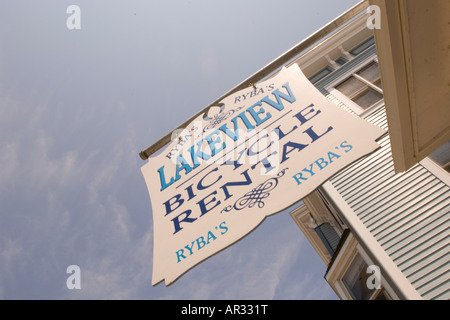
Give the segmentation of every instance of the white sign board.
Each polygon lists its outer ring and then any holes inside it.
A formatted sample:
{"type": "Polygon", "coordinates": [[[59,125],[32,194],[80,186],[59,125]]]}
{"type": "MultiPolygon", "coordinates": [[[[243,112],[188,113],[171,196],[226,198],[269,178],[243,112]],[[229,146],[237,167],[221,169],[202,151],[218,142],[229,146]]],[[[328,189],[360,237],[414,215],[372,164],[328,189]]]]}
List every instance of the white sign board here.
{"type": "Polygon", "coordinates": [[[192,267],[242,238],[259,225],[266,216],[282,211],[303,198],[344,167],[379,147],[375,141],[386,131],[341,109],[326,99],[305,77],[297,65],[284,69],[276,76],[253,87],[249,87],[225,98],[218,107],[199,117],[183,130],[163,151],[149,159],[142,169],[151,199],[154,225],[154,235],[153,286],[164,279],[167,286],[192,267]]]}

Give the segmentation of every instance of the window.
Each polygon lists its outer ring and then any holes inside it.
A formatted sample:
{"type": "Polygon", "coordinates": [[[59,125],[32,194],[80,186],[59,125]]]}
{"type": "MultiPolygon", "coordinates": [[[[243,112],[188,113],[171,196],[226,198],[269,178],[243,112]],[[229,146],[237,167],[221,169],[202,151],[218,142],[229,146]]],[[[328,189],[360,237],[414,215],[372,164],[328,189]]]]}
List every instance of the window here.
{"type": "Polygon", "coordinates": [[[341,299],[348,300],[384,300],[399,299],[383,276],[383,270],[379,269],[378,274],[373,270],[377,267],[358,243],[356,239],[348,229],[343,234],[336,252],[328,266],[325,278],[341,299]]]}
{"type": "Polygon", "coordinates": [[[331,256],[333,256],[334,253],[339,243],[340,237],[336,231],[330,223],[322,223],[322,224],[318,226],[314,229],[325,246],[331,256]]]}
{"type": "Polygon", "coordinates": [[[366,271],[368,267],[367,265],[360,255],[357,255],[349,268],[342,279],[347,288],[351,293],[355,300],[368,300],[373,293],[374,293],[375,289],[369,289],[367,285],[367,280],[369,275],[366,271]]]}
{"type": "Polygon", "coordinates": [[[392,299],[388,294],[386,291],[387,290],[382,289],[380,292],[375,294],[372,300],[390,300],[392,299]]]}
{"type": "Polygon", "coordinates": [[[340,66],[341,66],[345,64],[348,60],[343,57],[341,57],[336,60],[334,61],[340,66]]]}
{"type": "Polygon", "coordinates": [[[314,84],[326,76],[334,71],[332,68],[327,66],[328,67],[326,67],[314,75],[310,78],[309,77],[310,82],[314,84]]]}
{"type": "Polygon", "coordinates": [[[430,154],[429,157],[430,158],[443,169],[450,173],[450,141],[447,141],[440,147],[430,154]]]}
{"type": "Polygon", "coordinates": [[[383,287],[370,289],[367,282],[371,273],[367,273],[368,265],[358,253],[354,259],[344,275],[342,281],[351,295],[355,300],[390,300],[391,298],[383,287]]]}
{"type": "Polygon", "coordinates": [[[367,49],[371,47],[375,44],[375,39],[376,38],[372,37],[370,38],[353,49],[349,52],[354,56],[356,56],[360,54],[366,50],[367,49]]]}
{"type": "Polygon", "coordinates": [[[375,105],[383,99],[383,95],[380,72],[377,61],[372,61],[372,62],[358,71],[352,74],[342,82],[335,86],[336,89],[346,97],[358,105],[363,110],[356,110],[360,113],[375,105]]]}

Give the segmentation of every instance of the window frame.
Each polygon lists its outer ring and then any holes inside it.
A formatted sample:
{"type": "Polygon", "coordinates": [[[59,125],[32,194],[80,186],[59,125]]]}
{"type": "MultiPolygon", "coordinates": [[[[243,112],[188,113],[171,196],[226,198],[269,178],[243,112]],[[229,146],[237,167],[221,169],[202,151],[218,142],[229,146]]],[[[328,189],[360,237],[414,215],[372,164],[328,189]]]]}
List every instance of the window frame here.
{"type": "Polygon", "coordinates": [[[308,79],[313,85],[320,81],[337,70],[328,65],[326,66],[316,73],[309,78],[308,79]],[[322,75],[323,72],[327,72],[327,73],[322,75]]]}
{"type": "MultiPolygon", "coordinates": [[[[346,296],[351,300],[357,300],[352,292],[352,290],[349,285],[343,280],[353,266],[357,258],[360,258],[366,267],[374,264],[367,261],[369,261],[368,257],[364,258],[364,254],[360,246],[358,244],[355,249],[357,249],[352,258],[348,264],[347,267],[338,281],[338,285],[342,287],[341,290],[346,292],[346,296]]],[[[374,289],[367,298],[362,300],[375,300],[380,294],[385,293],[389,299],[393,299],[386,288],[386,284],[383,285],[383,278],[381,274],[381,281],[379,289],[374,289]]]]}
{"type": "Polygon", "coordinates": [[[428,157],[427,157],[422,160],[418,163],[421,165],[426,169],[432,173],[435,177],[439,179],[448,186],[450,187],[450,174],[437,163],[430,158],[428,157]]]}
{"type": "Polygon", "coordinates": [[[373,55],[363,61],[347,71],[340,76],[336,79],[328,84],[325,88],[328,92],[339,100],[343,103],[359,116],[363,117],[377,108],[384,105],[384,97],[383,90],[367,80],[357,74],[361,70],[365,67],[374,62],[379,64],[377,55],[373,53],[373,55]],[[336,88],[340,84],[352,76],[365,84],[365,85],[383,95],[382,99],[365,109],[364,109],[336,88]]]}
{"type": "MultiPolygon", "coordinates": [[[[344,277],[358,256],[369,266],[372,265],[376,265],[364,250],[353,235],[350,232],[345,241],[341,246],[340,250],[334,255],[336,255],[325,275],[325,278],[330,285],[341,299],[346,300],[355,300],[351,290],[344,281],[344,277]]],[[[369,300],[373,300],[384,292],[389,299],[394,299],[398,300],[399,298],[383,276],[383,272],[381,272],[381,281],[380,288],[377,289],[370,295],[369,300]]]]}

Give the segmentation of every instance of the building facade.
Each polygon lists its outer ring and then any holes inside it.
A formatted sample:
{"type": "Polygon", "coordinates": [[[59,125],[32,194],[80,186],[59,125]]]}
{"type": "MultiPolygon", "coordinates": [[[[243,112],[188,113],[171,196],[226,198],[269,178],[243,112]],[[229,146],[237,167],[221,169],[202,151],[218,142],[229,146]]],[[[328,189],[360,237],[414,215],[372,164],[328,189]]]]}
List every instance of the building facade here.
{"type": "Polygon", "coordinates": [[[302,200],[302,204],[289,213],[327,266],[324,276],[326,280],[341,299],[450,299],[450,175],[449,171],[450,155],[449,141],[445,143],[422,160],[403,173],[396,170],[391,148],[390,134],[393,129],[389,127],[386,111],[383,82],[374,31],[366,25],[370,14],[363,10],[350,21],[325,38],[315,44],[294,59],[292,63],[297,63],[316,88],[338,106],[390,132],[379,139],[380,148],[344,169],[302,200]]]}
{"type": "MultiPolygon", "coordinates": [[[[340,108],[388,131],[378,140],[379,149],[349,165],[295,205],[290,215],[324,262],[326,269],[324,277],[340,298],[372,300],[389,299],[450,299],[450,141],[450,60],[448,56],[449,41],[448,16],[439,13],[450,11],[450,2],[446,0],[424,1],[419,0],[364,0],[270,63],[179,126],[183,128],[232,93],[255,84],[270,77],[282,68],[295,63],[322,94],[340,108]],[[381,10],[381,31],[367,24],[373,17],[369,9],[371,3],[381,10]],[[427,43],[431,49],[427,51],[417,41],[427,36],[424,30],[428,33],[427,43]],[[446,28],[436,31],[443,22],[446,28]]],[[[170,142],[173,133],[169,133],[151,146],[139,153],[143,160],[170,142]]]]}

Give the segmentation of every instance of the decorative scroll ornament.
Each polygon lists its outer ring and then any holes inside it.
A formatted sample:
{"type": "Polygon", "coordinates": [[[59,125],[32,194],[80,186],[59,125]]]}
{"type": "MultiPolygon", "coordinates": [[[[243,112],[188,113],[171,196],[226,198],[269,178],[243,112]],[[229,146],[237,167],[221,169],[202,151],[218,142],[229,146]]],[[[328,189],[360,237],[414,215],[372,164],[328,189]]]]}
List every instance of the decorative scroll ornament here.
{"type": "Polygon", "coordinates": [[[232,205],[225,207],[220,213],[228,212],[234,209],[237,210],[241,210],[247,207],[250,208],[254,207],[256,204],[259,208],[263,208],[265,205],[264,199],[268,198],[270,196],[270,192],[274,190],[278,185],[278,179],[284,176],[285,173],[288,168],[285,168],[278,173],[276,177],[269,178],[265,181],[257,186],[240,198],[232,205]]]}
{"type": "Polygon", "coordinates": [[[222,112],[213,116],[208,125],[206,126],[204,131],[206,132],[214,128],[233,115],[235,111],[234,110],[230,110],[228,111],[222,114],[222,112]]]}

